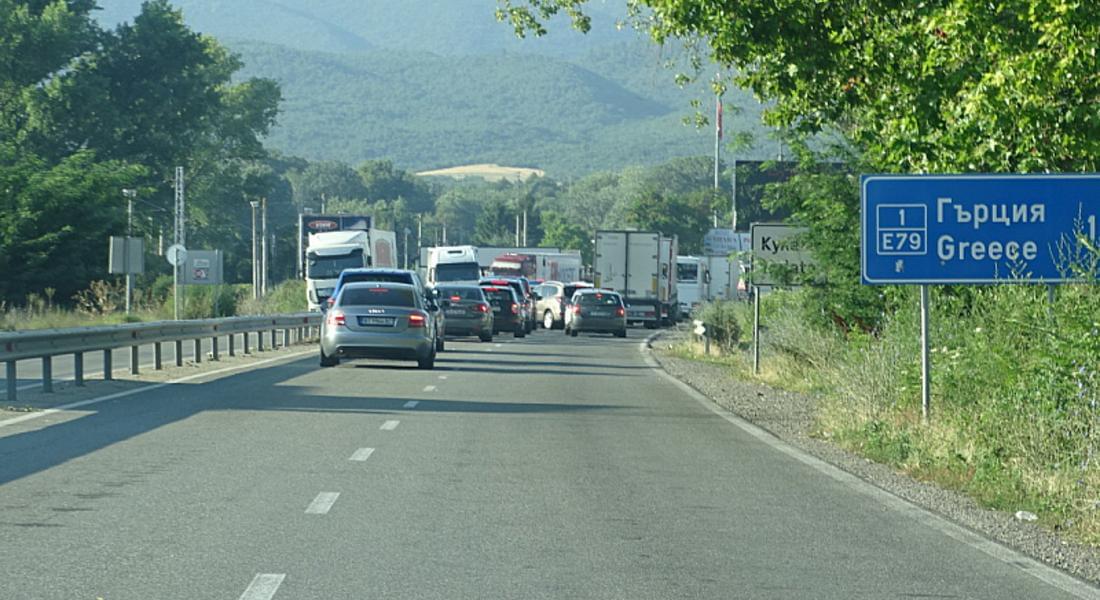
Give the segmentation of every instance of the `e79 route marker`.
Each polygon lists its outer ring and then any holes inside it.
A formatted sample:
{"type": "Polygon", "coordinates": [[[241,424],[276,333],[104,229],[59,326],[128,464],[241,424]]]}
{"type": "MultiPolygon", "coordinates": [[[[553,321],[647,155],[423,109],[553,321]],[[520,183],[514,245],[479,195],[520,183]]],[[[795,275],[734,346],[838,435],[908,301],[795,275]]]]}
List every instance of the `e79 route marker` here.
{"type": "Polygon", "coordinates": [[[1079,237],[1085,237],[1095,244],[1100,240],[1100,174],[1043,175],[864,175],[861,179],[862,223],[862,281],[867,285],[922,284],[1060,283],[1076,280],[1065,263],[1077,254],[1079,237]]]}

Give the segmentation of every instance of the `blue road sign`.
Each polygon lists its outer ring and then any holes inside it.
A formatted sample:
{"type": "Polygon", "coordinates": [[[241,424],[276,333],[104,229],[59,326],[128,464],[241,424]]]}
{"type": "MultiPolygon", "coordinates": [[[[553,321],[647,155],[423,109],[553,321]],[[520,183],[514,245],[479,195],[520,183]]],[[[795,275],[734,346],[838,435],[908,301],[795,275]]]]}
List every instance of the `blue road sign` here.
{"type": "Polygon", "coordinates": [[[1067,270],[1073,259],[1089,255],[1083,237],[1096,249],[1100,227],[1100,174],[1081,175],[864,175],[861,179],[862,217],[861,255],[863,284],[975,284],[1020,282],[1055,283],[1080,279],[1080,275],[1067,270]]]}

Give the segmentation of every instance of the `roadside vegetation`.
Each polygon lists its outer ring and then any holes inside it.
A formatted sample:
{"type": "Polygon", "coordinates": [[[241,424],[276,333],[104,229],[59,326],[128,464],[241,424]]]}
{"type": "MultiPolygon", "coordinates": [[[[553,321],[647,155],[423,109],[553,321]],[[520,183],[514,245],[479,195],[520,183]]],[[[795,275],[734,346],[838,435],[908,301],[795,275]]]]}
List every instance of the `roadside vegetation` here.
{"type": "MultiPolygon", "coordinates": [[[[751,336],[752,318],[750,305],[730,303],[706,306],[701,314],[710,331],[735,330],[746,332],[733,343],[713,343],[712,352],[724,346],[722,354],[705,358],[726,364],[738,377],[814,395],[820,400],[814,435],[923,479],[967,493],[986,506],[1011,512],[1022,510],[1036,514],[1042,524],[1090,544],[1100,545],[1100,362],[1100,284],[1059,285],[1051,304],[1045,287],[1024,285],[974,288],[933,287],[931,333],[933,375],[931,419],[926,424],[921,421],[918,297],[915,290],[898,290],[897,307],[873,333],[855,329],[844,333],[805,313],[820,310],[811,292],[777,292],[762,298],[761,374],[752,376],[751,336]]],[[[688,344],[677,349],[681,355],[701,359],[701,344],[688,344]]]]}

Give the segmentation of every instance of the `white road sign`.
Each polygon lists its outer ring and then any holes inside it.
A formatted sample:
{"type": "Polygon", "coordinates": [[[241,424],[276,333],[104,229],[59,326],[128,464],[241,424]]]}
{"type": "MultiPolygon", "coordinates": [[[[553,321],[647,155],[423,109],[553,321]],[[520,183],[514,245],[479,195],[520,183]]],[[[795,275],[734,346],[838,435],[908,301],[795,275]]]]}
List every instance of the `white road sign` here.
{"type": "MultiPolygon", "coordinates": [[[[778,280],[775,272],[769,272],[770,267],[775,266],[797,274],[805,273],[814,263],[811,253],[799,247],[797,236],[806,233],[807,229],[781,224],[769,224],[753,223],[750,228],[753,266],[752,283],[757,286],[773,286],[787,283],[778,280]]],[[[798,285],[797,280],[790,285],[798,285]]]]}

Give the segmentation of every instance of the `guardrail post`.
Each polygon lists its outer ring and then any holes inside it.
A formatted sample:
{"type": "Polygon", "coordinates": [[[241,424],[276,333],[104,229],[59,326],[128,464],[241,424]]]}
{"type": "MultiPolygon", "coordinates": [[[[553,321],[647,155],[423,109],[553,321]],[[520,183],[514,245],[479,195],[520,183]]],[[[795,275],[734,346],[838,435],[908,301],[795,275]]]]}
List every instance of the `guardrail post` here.
{"type": "Polygon", "coordinates": [[[291,345],[291,332],[290,328],[283,329],[283,347],[287,347],[291,345]]]}
{"type": "Polygon", "coordinates": [[[262,330],[257,332],[257,351],[260,352],[264,351],[263,332],[262,330]]]}
{"type": "Polygon", "coordinates": [[[42,384],[43,392],[49,393],[53,393],[52,378],[52,356],[42,356],[42,384]]]}
{"type": "Polygon", "coordinates": [[[235,350],[235,334],[231,333],[227,336],[228,347],[228,353],[230,357],[234,357],[236,355],[235,350]]]}
{"type": "Polygon", "coordinates": [[[202,362],[202,349],[201,338],[197,338],[193,340],[194,348],[194,363],[198,364],[202,362]]]}
{"type": "Polygon", "coordinates": [[[278,350],[277,334],[277,330],[273,327],[270,332],[271,336],[271,346],[272,350],[278,350]]]}
{"type": "Polygon", "coordinates": [[[7,399],[8,402],[13,403],[16,401],[17,387],[17,374],[16,361],[12,360],[6,362],[6,377],[7,399]]]}
{"type": "Polygon", "coordinates": [[[250,354],[250,345],[249,347],[250,339],[250,335],[247,331],[242,333],[242,350],[245,355],[250,354]]]}
{"type": "Polygon", "coordinates": [[[162,343],[157,341],[154,345],[154,366],[155,370],[163,370],[162,357],[162,343]]]}
{"type": "Polygon", "coordinates": [[[183,367],[183,340],[175,340],[175,362],[177,367],[183,367]]]}
{"type": "Polygon", "coordinates": [[[82,352],[76,352],[73,357],[74,363],[74,384],[79,387],[84,387],[84,356],[82,352]]]}
{"type": "Polygon", "coordinates": [[[130,375],[138,375],[140,372],[140,359],[139,346],[135,345],[130,347],[130,375]]]}
{"type": "Polygon", "coordinates": [[[212,360],[216,361],[220,360],[219,345],[219,340],[217,334],[211,338],[212,356],[212,360]]]}
{"type": "Polygon", "coordinates": [[[104,381],[109,381],[113,379],[113,370],[112,361],[113,357],[111,348],[103,351],[103,361],[104,381]]]}

